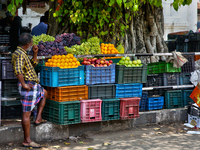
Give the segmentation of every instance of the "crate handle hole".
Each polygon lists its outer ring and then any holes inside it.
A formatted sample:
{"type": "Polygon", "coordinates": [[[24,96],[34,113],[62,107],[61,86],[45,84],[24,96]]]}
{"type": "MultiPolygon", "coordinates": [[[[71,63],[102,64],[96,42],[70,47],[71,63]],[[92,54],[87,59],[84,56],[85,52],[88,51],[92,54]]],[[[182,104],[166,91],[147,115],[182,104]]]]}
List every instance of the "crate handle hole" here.
{"type": "Polygon", "coordinates": [[[114,117],[114,115],[109,115],[109,117],[114,117]]]}
{"type": "Polygon", "coordinates": [[[129,116],[133,116],[135,114],[129,114],[129,116]]]}
{"type": "Polygon", "coordinates": [[[90,119],[95,119],[95,117],[90,117],[90,119]]]}
{"type": "Polygon", "coordinates": [[[74,121],[74,119],[69,119],[69,121],[74,121]]]}

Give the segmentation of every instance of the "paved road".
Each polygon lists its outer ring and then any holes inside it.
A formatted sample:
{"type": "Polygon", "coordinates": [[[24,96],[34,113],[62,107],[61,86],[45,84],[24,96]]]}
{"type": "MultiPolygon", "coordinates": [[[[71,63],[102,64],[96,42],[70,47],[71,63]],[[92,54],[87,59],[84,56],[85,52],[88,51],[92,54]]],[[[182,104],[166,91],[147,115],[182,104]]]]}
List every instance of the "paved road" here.
{"type": "MultiPolygon", "coordinates": [[[[67,139],[63,139],[55,141],[48,141],[41,143],[47,146],[41,149],[45,150],[56,150],[54,149],[61,150],[73,150],[71,149],[80,150],[88,150],[88,148],[93,148],[93,150],[150,150],[195,150],[200,149],[200,145],[199,138],[200,140],[200,135],[187,134],[185,128],[182,124],[172,124],[168,125],[162,125],[146,126],[134,128],[130,130],[119,131],[117,132],[95,133],[88,133],[84,135],[79,139],[77,143],[73,141],[67,139]],[[66,145],[65,143],[70,143],[70,145],[66,145]]],[[[14,150],[23,149],[20,143],[11,143],[9,144],[1,145],[1,150],[14,149],[14,150]]]]}

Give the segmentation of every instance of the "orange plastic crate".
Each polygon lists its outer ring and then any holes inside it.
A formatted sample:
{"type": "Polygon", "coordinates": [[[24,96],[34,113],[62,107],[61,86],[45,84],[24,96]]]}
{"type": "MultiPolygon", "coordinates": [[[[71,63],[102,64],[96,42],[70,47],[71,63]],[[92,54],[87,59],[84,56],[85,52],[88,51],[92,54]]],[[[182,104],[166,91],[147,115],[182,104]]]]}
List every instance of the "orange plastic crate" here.
{"type": "Polygon", "coordinates": [[[200,55],[195,55],[194,58],[195,62],[196,61],[200,59],[200,55]]]}
{"type": "Polygon", "coordinates": [[[48,99],[60,102],[71,101],[84,100],[88,99],[88,86],[84,85],[80,86],[74,86],[58,87],[55,88],[51,87],[47,87],[48,95],[47,99],[48,99]]]}

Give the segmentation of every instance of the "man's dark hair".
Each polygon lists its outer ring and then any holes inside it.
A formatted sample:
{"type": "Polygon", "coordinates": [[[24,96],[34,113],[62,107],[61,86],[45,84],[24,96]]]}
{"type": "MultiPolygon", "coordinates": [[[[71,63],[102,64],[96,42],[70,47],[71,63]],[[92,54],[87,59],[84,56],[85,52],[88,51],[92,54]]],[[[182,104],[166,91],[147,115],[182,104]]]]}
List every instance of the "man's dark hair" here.
{"type": "Polygon", "coordinates": [[[29,43],[31,43],[32,37],[33,36],[29,33],[25,33],[27,32],[23,33],[22,33],[19,38],[19,46],[24,46],[29,43]]]}
{"type": "Polygon", "coordinates": [[[41,22],[47,23],[48,22],[48,18],[44,16],[41,16],[40,21],[41,22]]]}

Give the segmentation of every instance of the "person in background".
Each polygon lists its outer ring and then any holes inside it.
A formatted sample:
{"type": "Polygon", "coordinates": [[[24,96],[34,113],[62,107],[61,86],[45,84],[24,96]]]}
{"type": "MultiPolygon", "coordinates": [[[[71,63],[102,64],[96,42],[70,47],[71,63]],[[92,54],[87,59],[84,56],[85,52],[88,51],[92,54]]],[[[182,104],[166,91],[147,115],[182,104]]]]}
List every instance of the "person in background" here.
{"type": "Polygon", "coordinates": [[[6,16],[6,18],[0,19],[0,31],[3,32],[9,32],[7,31],[6,31],[6,27],[11,25],[12,22],[14,18],[8,10],[5,14],[6,16]]]}
{"type": "Polygon", "coordinates": [[[47,32],[48,24],[47,26],[48,20],[45,16],[41,16],[40,21],[40,23],[32,29],[32,30],[31,34],[37,36],[42,34],[46,34],[47,32]]]}
{"type": "Polygon", "coordinates": [[[26,147],[40,148],[42,146],[30,140],[30,119],[31,113],[35,106],[37,106],[37,116],[34,122],[34,125],[39,125],[46,122],[46,120],[43,120],[41,115],[46,102],[47,95],[47,91],[39,84],[39,80],[36,73],[34,68],[37,64],[37,57],[38,49],[37,45],[32,46],[33,42],[32,37],[32,35],[28,33],[22,33],[19,38],[19,45],[15,51],[12,56],[12,62],[13,68],[15,75],[18,79],[19,80],[18,85],[19,92],[21,96],[21,100],[23,112],[22,117],[22,125],[24,133],[24,137],[23,146],[26,147]],[[28,57],[27,52],[32,48],[33,50],[33,58],[31,59],[28,57]]]}
{"type": "Polygon", "coordinates": [[[22,20],[19,16],[15,16],[13,22],[11,23],[10,36],[10,48],[13,53],[15,49],[16,51],[18,44],[19,46],[19,37],[21,33],[22,27],[22,20]]]}

